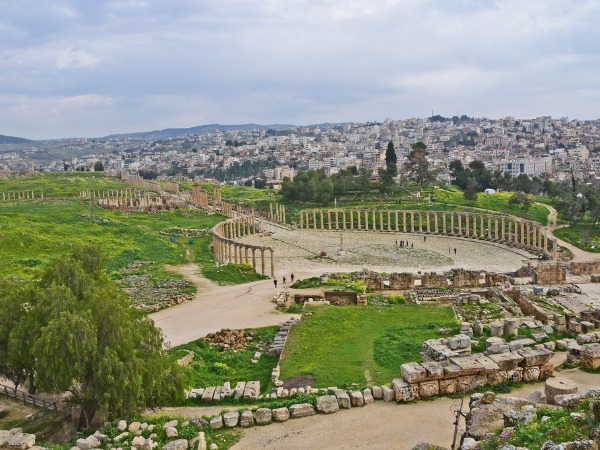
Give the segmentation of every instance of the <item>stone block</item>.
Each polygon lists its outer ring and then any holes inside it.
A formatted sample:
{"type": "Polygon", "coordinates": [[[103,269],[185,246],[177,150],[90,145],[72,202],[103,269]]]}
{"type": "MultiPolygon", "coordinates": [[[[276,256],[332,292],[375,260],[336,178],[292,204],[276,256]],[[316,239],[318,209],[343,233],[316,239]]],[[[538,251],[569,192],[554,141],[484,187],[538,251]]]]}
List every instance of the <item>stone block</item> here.
{"type": "Polygon", "coordinates": [[[555,353],[547,349],[540,349],[534,350],[525,348],[517,351],[518,354],[523,357],[523,361],[519,364],[524,367],[537,366],[546,364],[555,353]]]}
{"type": "Polygon", "coordinates": [[[287,421],[290,417],[290,412],[287,408],[283,407],[281,408],[273,409],[272,412],[272,416],[274,421],[279,422],[283,422],[287,421]]]}
{"type": "Polygon", "coordinates": [[[588,321],[581,321],[581,328],[583,333],[588,333],[594,330],[595,329],[595,325],[592,323],[588,321]]]}
{"type": "Polygon", "coordinates": [[[313,407],[310,403],[299,404],[291,405],[289,409],[290,414],[292,419],[300,418],[315,415],[316,413],[313,407]]]}
{"type": "Polygon", "coordinates": [[[126,430],[127,426],[127,422],[124,420],[120,420],[117,425],[117,429],[122,432],[126,430]]]}
{"type": "Polygon", "coordinates": [[[210,420],[210,427],[214,429],[218,429],[223,427],[223,419],[221,415],[215,417],[210,420]]]}
{"type": "Polygon", "coordinates": [[[530,423],[535,419],[536,415],[536,409],[531,405],[527,405],[521,409],[522,410],[503,412],[504,424],[505,427],[514,427],[518,425],[526,425],[530,423]]]}
{"type": "Polygon", "coordinates": [[[549,362],[539,367],[540,369],[540,380],[548,378],[552,376],[553,374],[553,367],[554,367],[552,363],[549,362]]]}
{"type": "Polygon", "coordinates": [[[461,375],[471,375],[481,373],[484,371],[484,367],[478,362],[474,355],[462,357],[454,357],[449,359],[450,363],[455,365],[459,367],[461,371],[461,375]]]}
{"type": "Polygon", "coordinates": [[[556,349],[561,350],[566,350],[567,348],[567,343],[563,340],[558,340],[554,343],[556,344],[556,349]]]}
{"type": "Polygon", "coordinates": [[[345,409],[350,409],[351,407],[350,397],[346,392],[342,390],[337,390],[339,391],[336,391],[335,395],[337,399],[339,407],[345,409]]]}
{"type": "Polygon", "coordinates": [[[546,333],[542,331],[539,331],[531,334],[531,338],[537,343],[539,343],[543,341],[543,340],[547,338],[547,334],[546,333]]]}
{"type": "Polygon", "coordinates": [[[418,392],[415,392],[413,385],[412,385],[401,378],[397,378],[392,381],[392,386],[391,386],[394,391],[396,397],[396,401],[411,401],[418,397],[418,392]]]}
{"type": "Polygon", "coordinates": [[[184,439],[180,439],[180,440],[173,441],[168,443],[163,446],[163,450],[187,450],[188,446],[188,441],[184,439]]]}
{"type": "Polygon", "coordinates": [[[254,424],[254,417],[252,412],[250,411],[244,411],[241,413],[240,420],[240,426],[243,427],[247,427],[253,424],[254,424]]]}
{"type": "Polygon", "coordinates": [[[146,440],[144,437],[140,436],[137,436],[133,438],[131,445],[132,448],[139,449],[141,450],[142,449],[146,446],[146,440]]]}
{"type": "Polygon", "coordinates": [[[209,424],[205,419],[201,417],[198,417],[191,420],[191,423],[195,428],[200,429],[204,427],[209,426],[209,424]]]}
{"type": "Polygon", "coordinates": [[[518,321],[512,318],[508,318],[504,320],[504,329],[503,331],[505,335],[517,335],[518,333],[518,321]]]}
{"type": "Polygon", "coordinates": [[[165,427],[164,429],[167,439],[174,439],[178,437],[178,432],[176,428],[171,426],[169,427],[165,427]]]}
{"type": "MultiPolygon", "coordinates": [[[[89,450],[89,449],[98,447],[101,444],[99,440],[93,436],[89,436],[86,438],[82,439],[78,439],[76,443],[76,446],[82,450],[89,450]]],[[[32,446],[35,442],[35,437],[33,434],[34,438],[32,446]]],[[[6,447],[10,447],[6,444],[5,445],[6,447]]]]}
{"type": "Polygon", "coordinates": [[[389,402],[394,400],[395,399],[394,390],[387,386],[384,386],[380,389],[382,389],[382,397],[385,402],[389,402]]]}
{"type": "Polygon", "coordinates": [[[490,330],[492,337],[497,337],[502,336],[504,329],[504,324],[501,322],[494,322],[490,324],[490,330]]]}
{"type": "Polygon", "coordinates": [[[555,347],[555,342],[551,341],[550,341],[543,344],[545,348],[551,351],[554,351],[555,347]]]}
{"type": "Polygon", "coordinates": [[[492,373],[488,374],[488,384],[492,386],[498,385],[499,384],[507,380],[508,376],[507,371],[503,370],[499,370],[499,371],[492,373]]]}
{"type": "Polygon", "coordinates": [[[517,368],[510,370],[507,371],[508,379],[509,380],[515,383],[522,381],[523,377],[523,368],[521,367],[517,367],[517,368]]]}
{"type": "Polygon", "coordinates": [[[230,427],[234,427],[238,425],[240,415],[238,411],[231,411],[233,412],[228,412],[224,414],[223,415],[223,419],[225,426],[230,427]]]}
{"type": "Polygon", "coordinates": [[[523,338],[525,339],[519,339],[519,342],[525,347],[531,346],[536,344],[536,341],[532,339],[528,338],[523,338]]]}
{"type": "Polygon", "coordinates": [[[487,339],[486,340],[486,349],[488,349],[493,346],[496,345],[502,345],[506,344],[506,341],[503,339],[499,337],[492,337],[487,339]]]}
{"type": "Polygon", "coordinates": [[[260,394],[260,382],[258,381],[251,381],[247,383],[246,383],[243,396],[244,399],[257,399],[260,394]]]}
{"type": "Polygon", "coordinates": [[[372,389],[366,388],[363,391],[363,395],[365,405],[366,404],[374,403],[374,399],[371,390],[372,389]]]}
{"type": "Polygon", "coordinates": [[[538,380],[540,375],[540,371],[539,367],[535,366],[529,366],[531,367],[526,367],[524,368],[523,377],[524,380],[529,382],[538,380]]]}
{"type": "Polygon", "coordinates": [[[362,393],[359,391],[351,391],[350,393],[350,397],[352,406],[357,407],[362,407],[364,403],[364,399],[362,393]]]}
{"type": "Polygon", "coordinates": [[[164,422],[163,428],[172,427],[177,427],[179,422],[177,421],[179,420],[171,420],[173,421],[169,421],[165,423],[164,422]]]}
{"type": "Polygon", "coordinates": [[[523,343],[519,341],[513,341],[508,344],[510,352],[514,352],[523,348],[523,343]]]}
{"type": "Polygon", "coordinates": [[[326,395],[317,397],[316,402],[316,408],[318,412],[325,414],[329,414],[337,412],[339,410],[339,406],[338,401],[335,395],[326,395]]]}
{"type": "Polygon", "coordinates": [[[433,381],[427,381],[419,383],[419,398],[425,398],[440,394],[439,393],[439,383],[437,379],[433,381]]]}
{"type": "Polygon", "coordinates": [[[204,402],[208,402],[212,401],[215,391],[215,387],[209,387],[207,388],[206,388],[202,396],[202,401],[204,402]]]}
{"type": "Polygon", "coordinates": [[[497,363],[496,363],[491,359],[481,354],[476,354],[474,355],[473,355],[479,365],[480,364],[483,368],[483,374],[487,374],[498,371],[500,369],[497,363]]]}
{"type": "Polygon", "coordinates": [[[485,404],[492,404],[496,399],[496,395],[494,392],[490,391],[486,391],[483,395],[481,402],[485,404]]]}
{"type": "Polygon", "coordinates": [[[266,408],[260,408],[256,410],[256,423],[260,425],[269,423],[272,419],[272,412],[270,409],[266,408]]]}
{"type": "Polygon", "coordinates": [[[427,375],[426,380],[434,380],[443,378],[444,376],[443,366],[441,364],[433,362],[425,362],[420,365],[425,369],[427,375]]]}
{"type": "Polygon", "coordinates": [[[583,368],[592,370],[600,367],[600,343],[595,343],[591,344],[587,344],[583,346],[580,353],[582,357],[582,366],[583,368]]]}
{"type": "Polygon", "coordinates": [[[234,390],[234,398],[237,399],[242,398],[242,397],[244,393],[246,383],[244,382],[238,382],[235,387],[234,390]]]}
{"type": "MultiPolygon", "coordinates": [[[[373,386],[372,390],[372,394],[375,400],[376,399],[382,399],[382,388],[378,386],[373,386]]],[[[442,376],[443,374],[443,368],[442,370],[442,376]]]]}
{"type": "Polygon", "coordinates": [[[460,376],[462,373],[462,371],[460,367],[454,364],[449,364],[445,366],[444,367],[444,379],[456,378],[460,376]]]}
{"type": "Polygon", "coordinates": [[[415,362],[406,363],[401,366],[401,374],[404,379],[409,383],[414,383],[427,380],[427,375],[426,370],[419,364],[415,362]]]}
{"type": "Polygon", "coordinates": [[[139,422],[133,422],[129,425],[128,430],[129,432],[134,433],[135,433],[141,429],[141,423],[139,422]]]}
{"type": "Polygon", "coordinates": [[[451,379],[447,379],[439,380],[439,393],[443,395],[445,394],[449,394],[456,393],[458,384],[457,378],[453,378],[451,379]]]}

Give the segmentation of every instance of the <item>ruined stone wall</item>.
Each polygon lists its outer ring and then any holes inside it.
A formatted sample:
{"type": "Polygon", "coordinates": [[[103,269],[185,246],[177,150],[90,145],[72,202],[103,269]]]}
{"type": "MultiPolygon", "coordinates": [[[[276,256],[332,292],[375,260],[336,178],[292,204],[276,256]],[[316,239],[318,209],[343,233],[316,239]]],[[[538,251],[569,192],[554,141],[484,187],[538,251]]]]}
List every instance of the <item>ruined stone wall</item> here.
{"type": "Polygon", "coordinates": [[[357,305],[358,296],[356,292],[346,292],[332,291],[328,291],[324,293],[325,301],[329,301],[331,305],[339,306],[350,305],[357,305]]]}
{"type": "Polygon", "coordinates": [[[456,269],[449,272],[438,274],[434,272],[427,272],[423,274],[403,273],[393,273],[385,277],[377,273],[369,273],[364,280],[366,287],[372,290],[382,290],[386,289],[399,290],[408,290],[416,287],[425,288],[438,288],[451,286],[459,288],[466,287],[491,287],[498,283],[513,282],[513,279],[503,274],[491,273],[483,271],[476,271],[456,269]],[[451,285],[447,282],[451,279],[451,285]],[[389,286],[385,282],[389,282],[389,286]]]}
{"type": "Polygon", "coordinates": [[[596,274],[600,273],[600,260],[598,261],[572,262],[570,264],[570,270],[572,274],[579,275],[587,275],[596,274]]]}
{"type": "Polygon", "coordinates": [[[522,311],[526,316],[533,316],[535,319],[547,324],[548,316],[554,316],[553,314],[544,312],[543,310],[535,305],[522,293],[518,292],[514,299],[517,304],[522,311]]]}
{"type": "Polygon", "coordinates": [[[295,294],[294,297],[294,302],[297,304],[301,304],[305,303],[309,301],[309,299],[313,299],[315,301],[324,300],[325,297],[324,294],[314,293],[316,294],[295,294]]]}
{"type": "Polygon", "coordinates": [[[566,268],[563,263],[556,261],[551,261],[547,262],[543,261],[538,264],[532,281],[537,284],[560,284],[566,282],[566,268]]]}

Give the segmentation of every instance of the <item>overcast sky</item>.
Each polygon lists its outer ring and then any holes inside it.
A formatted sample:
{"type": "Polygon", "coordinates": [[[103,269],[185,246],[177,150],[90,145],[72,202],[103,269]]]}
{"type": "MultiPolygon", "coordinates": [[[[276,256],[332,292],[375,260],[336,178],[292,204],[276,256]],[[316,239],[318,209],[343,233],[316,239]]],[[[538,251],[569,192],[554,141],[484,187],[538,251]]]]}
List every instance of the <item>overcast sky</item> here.
{"type": "Polygon", "coordinates": [[[463,114],[496,118],[510,115],[521,118],[545,115],[586,119],[600,118],[600,2],[559,0],[200,0],[109,1],[103,0],[1,0],[0,5],[0,134],[40,139],[67,137],[97,137],[109,134],[208,124],[275,123],[304,124],[394,119],[426,116],[463,114]]]}

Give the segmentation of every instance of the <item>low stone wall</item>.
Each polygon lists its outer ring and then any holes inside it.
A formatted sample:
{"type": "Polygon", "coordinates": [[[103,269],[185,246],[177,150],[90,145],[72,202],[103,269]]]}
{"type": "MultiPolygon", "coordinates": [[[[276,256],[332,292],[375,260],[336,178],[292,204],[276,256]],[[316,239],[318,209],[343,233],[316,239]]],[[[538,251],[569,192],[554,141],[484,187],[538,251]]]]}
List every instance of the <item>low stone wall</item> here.
{"type": "Polygon", "coordinates": [[[325,301],[329,301],[331,305],[337,306],[352,305],[357,305],[358,295],[356,292],[348,292],[330,291],[326,291],[324,294],[325,301]]]}
{"type": "Polygon", "coordinates": [[[368,273],[364,278],[364,282],[366,287],[373,290],[407,290],[412,289],[416,286],[427,289],[447,287],[463,288],[464,287],[489,287],[508,282],[512,284],[514,280],[506,275],[481,271],[458,269],[453,270],[439,274],[435,272],[426,272],[422,274],[406,273],[394,273],[384,276],[378,273],[372,272],[368,273]]]}
{"type": "Polygon", "coordinates": [[[314,293],[316,294],[294,294],[294,302],[297,304],[303,304],[310,301],[310,300],[315,301],[321,301],[325,299],[325,298],[324,294],[318,293],[314,293]]]}
{"type": "Polygon", "coordinates": [[[546,324],[548,321],[553,319],[554,315],[546,312],[531,302],[523,293],[519,292],[515,299],[516,303],[525,315],[532,316],[536,319],[546,324]]]}
{"type": "Polygon", "coordinates": [[[596,274],[600,273],[600,259],[595,261],[573,262],[570,263],[570,272],[575,275],[587,275],[596,274]]]}

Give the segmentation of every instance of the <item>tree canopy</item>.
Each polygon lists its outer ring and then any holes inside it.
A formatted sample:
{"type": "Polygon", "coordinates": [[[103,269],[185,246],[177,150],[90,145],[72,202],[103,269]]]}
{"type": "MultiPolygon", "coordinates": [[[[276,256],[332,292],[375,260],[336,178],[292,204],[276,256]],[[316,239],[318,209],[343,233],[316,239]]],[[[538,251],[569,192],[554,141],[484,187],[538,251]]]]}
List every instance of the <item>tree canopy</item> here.
{"type": "Polygon", "coordinates": [[[67,400],[80,407],[79,429],[87,429],[98,410],[104,410],[115,416],[132,415],[147,407],[158,406],[167,400],[180,401],[184,395],[180,369],[174,362],[167,358],[163,335],[149,318],[130,306],[127,298],[117,290],[104,270],[108,258],[98,244],[75,248],[71,255],[53,260],[38,281],[25,284],[11,280],[0,280],[0,374],[18,385],[26,384],[30,392],[68,393],[67,400]]]}
{"type": "Polygon", "coordinates": [[[409,154],[405,163],[405,168],[409,174],[410,178],[414,180],[419,185],[427,184],[434,181],[439,171],[430,169],[427,157],[430,154],[426,151],[427,147],[423,142],[418,142],[412,146],[412,150],[409,154]]]}
{"type": "Polygon", "coordinates": [[[394,146],[393,142],[390,141],[388,144],[385,157],[386,165],[390,166],[388,165],[391,163],[397,164],[397,157],[394,146]]]}

